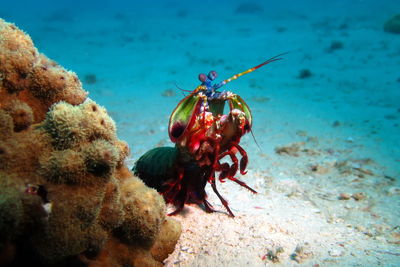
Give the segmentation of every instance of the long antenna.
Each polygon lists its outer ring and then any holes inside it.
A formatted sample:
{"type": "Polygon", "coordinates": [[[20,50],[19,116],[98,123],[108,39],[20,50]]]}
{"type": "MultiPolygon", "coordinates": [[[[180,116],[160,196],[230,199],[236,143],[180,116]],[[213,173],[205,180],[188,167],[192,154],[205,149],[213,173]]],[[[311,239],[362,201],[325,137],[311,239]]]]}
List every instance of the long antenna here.
{"type": "Polygon", "coordinates": [[[228,83],[233,80],[235,80],[241,76],[242,76],[251,72],[265,65],[275,61],[283,59],[281,56],[286,54],[289,52],[285,52],[275,56],[258,65],[247,70],[243,72],[236,74],[229,78],[224,80],[213,87],[216,89],[217,89],[228,83]]]}

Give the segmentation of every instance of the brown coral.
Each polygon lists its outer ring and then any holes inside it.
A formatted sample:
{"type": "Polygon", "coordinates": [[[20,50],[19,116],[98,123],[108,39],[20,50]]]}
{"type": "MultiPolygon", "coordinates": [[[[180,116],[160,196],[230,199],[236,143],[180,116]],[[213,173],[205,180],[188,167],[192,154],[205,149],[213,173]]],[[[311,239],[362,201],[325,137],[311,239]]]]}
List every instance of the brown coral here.
{"type": "Polygon", "coordinates": [[[140,244],[146,248],[150,248],[153,244],[159,232],[164,216],[165,205],[160,195],[156,191],[148,189],[141,180],[137,179],[137,180],[130,179],[122,184],[121,196],[124,209],[125,217],[121,226],[115,230],[116,236],[128,244],[136,245],[140,244]],[[157,202],[157,206],[153,204],[157,202]],[[136,214],[136,217],[131,215],[136,214]]]}
{"type": "Polygon", "coordinates": [[[30,106],[23,102],[18,100],[14,100],[9,103],[8,103],[4,106],[4,110],[13,118],[14,128],[14,132],[18,132],[27,128],[32,124],[33,120],[33,114],[31,109],[30,106]]]}
{"type": "Polygon", "coordinates": [[[72,104],[81,104],[86,98],[87,92],[82,90],[81,83],[75,73],[66,70],[37,51],[30,37],[20,30],[13,24],[7,23],[0,19],[0,71],[1,75],[0,84],[0,109],[5,104],[17,99],[22,100],[32,109],[34,117],[34,124],[43,120],[47,111],[53,103],[63,100],[72,104]]]}
{"type": "Polygon", "coordinates": [[[24,266],[28,264],[73,266],[84,263],[90,266],[124,266],[128,264],[135,266],[158,266],[173,249],[181,231],[180,226],[176,221],[165,217],[165,203],[156,191],[147,187],[129,171],[123,162],[130,151],[126,143],[117,139],[115,123],[108,115],[105,109],[86,97],[86,92],[82,90],[80,81],[74,73],[66,70],[37,51],[29,37],[12,24],[0,20],[0,203],[0,265],[24,266]]]}

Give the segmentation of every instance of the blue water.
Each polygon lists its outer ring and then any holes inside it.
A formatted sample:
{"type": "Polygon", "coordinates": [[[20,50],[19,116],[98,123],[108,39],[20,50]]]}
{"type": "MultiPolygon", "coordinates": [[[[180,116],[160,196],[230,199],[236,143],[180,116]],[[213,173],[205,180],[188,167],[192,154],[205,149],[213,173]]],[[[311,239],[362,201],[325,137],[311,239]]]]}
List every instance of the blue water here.
{"type": "MultiPolygon", "coordinates": [[[[277,54],[288,52],[282,60],[270,64],[227,85],[226,89],[241,95],[252,109],[254,120],[253,130],[261,149],[260,151],[250,135],[242,138],[242,145],[250,154],[250,170],[272,171],[272,163],[283,160],[273,152],[275,147],[294,142],[314,140],[320,147],[336,151],[337,160],[354,159],[372,159],[375,164],[375,182],[390,176],[394,182],[390,186],[400,186],[400,34],[383,32],[383,23],[394,15],[400,13],[400,0],[364,1],[305,1],[159,1],[56,1],[3,1],[0,7],[0,17],[15,24],[30,35],[39,51],[78,74],[91,98],[105,107],[117,124],[119,137],[130,144],[132,162],[147,150],[157,145],[172,145],[168,138],[167,128],[169,115],[183,96],[179,89],[192,90],[198,85],[197,74],[216,69],[221,80],[252,67],[277,54]],[[311,77],[300,77],[301,71],[305,69],[311,71],[311,77]],[[95,81],[88,79],[95,74],[95,81]]],[[[389,208],[396,210],[400,208],[398,198],[389,200],[389,208]]],[[[399,220],[393,217],[390,225],[398,225],[399,220]]]]}

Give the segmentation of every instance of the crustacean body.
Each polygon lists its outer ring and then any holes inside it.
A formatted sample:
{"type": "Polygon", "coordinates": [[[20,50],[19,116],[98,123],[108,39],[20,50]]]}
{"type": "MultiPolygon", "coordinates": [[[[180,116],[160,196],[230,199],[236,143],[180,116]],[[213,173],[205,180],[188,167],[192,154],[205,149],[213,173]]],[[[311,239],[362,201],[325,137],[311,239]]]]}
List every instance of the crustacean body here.
{"type": "Polygon", "coordinates": [[[252,117],[249,106],[240,96],[229,91],[216,91],[227,83],[262,66],[274,61],[281,59],[276,56],[255,67],[216,84],[211,83],[217,76],[216,71],[211,71],[208,75],[200,74],[199,79],[202,83],[179,103],[172,113],[169,122],[169,137],[176,147],[163,147],[155,148],[145,153],[135,164],[133,170],[147,185],[156,189],[163,195],[166,202],[175,205],[176,210],[169,215],[179,213],[186,203],[195,203],[203,206],[207,212],[214,212],[213,208],[206,198],[205,186],[208,182],[228,212],[230,216],[234,216],[226,201],[217,190],[216,180],[223,182],[227,180],[233,181],[255,193],[257,192],[235,177],[238,171],[244,176],[248,161],[247,153],[240,145],[240,140],[243,135],[251,131],[252,123],[252,117]],[[229,114],[223,114],[226,101],[229,105],[229,114]],[[230,157],[231,163],[221,161],[226,157],[230,157]]]}

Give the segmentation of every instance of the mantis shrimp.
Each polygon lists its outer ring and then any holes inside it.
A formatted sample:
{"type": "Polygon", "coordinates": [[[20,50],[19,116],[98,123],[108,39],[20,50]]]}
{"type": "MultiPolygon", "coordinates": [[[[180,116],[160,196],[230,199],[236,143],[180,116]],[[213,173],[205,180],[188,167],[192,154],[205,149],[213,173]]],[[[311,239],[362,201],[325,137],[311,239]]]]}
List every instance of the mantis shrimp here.
{"type": "Polygon", "coordinates": [[[208,202],[205,188],[208,182],[230,216],[235,217],[228,204],[217,190],[216,180],[223,182],[230,180],[249,190],[253,193],[257,192],[235,176],[238,172],[245,176],[248,162],[248,157],[246,152],[239,144],[242,136],[251,131],[252,127],[252,115],[249,107],[240,96],[230,91],[217,91],[224,85],[269,63],[282,59],[280,54],[256,66],[222,81],[218,83],[213,83],[217,76],[217,71],[211,71],[207,74],[199,74],[200,85],[195,88],[190,94],[180,101],[170,116],[168,129],[169,137],[176,147],[158,147],[147,152],[137,160],[133,169],[134,173],[150,187],[154,188],[163,195],[166,202],[172,204],[177,208],[168,215],[178,214],[184,207],[185,203],[195,203],[204,206],[205,212],[214,212],[212,205],[208,202]],[[226,101],[230,110],[228,114],[223,114],[226,101]],[[225,157],[229,157],[232,163],[221,162],[225,157]]]}

